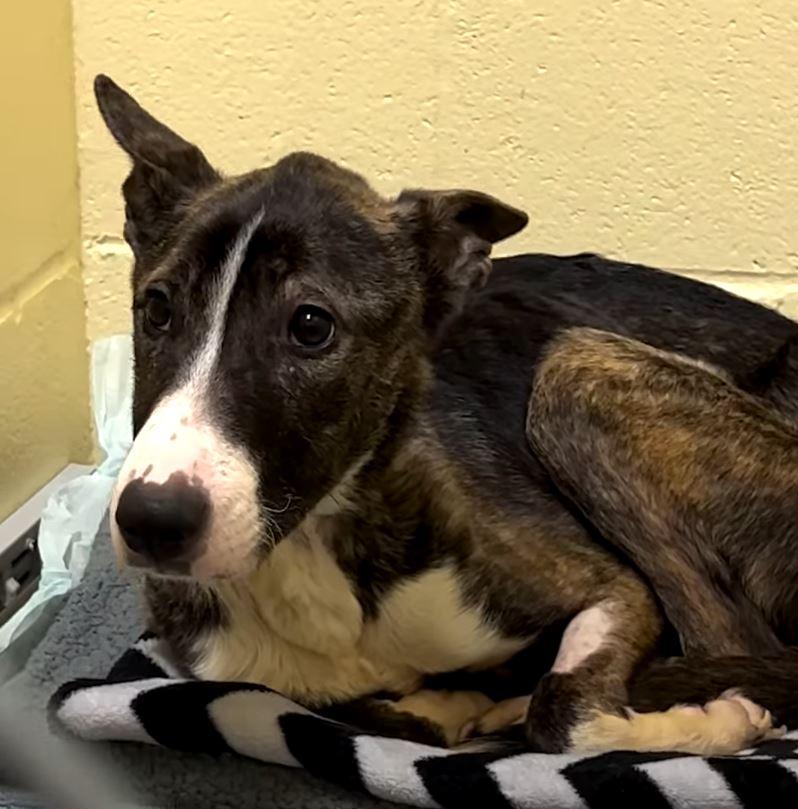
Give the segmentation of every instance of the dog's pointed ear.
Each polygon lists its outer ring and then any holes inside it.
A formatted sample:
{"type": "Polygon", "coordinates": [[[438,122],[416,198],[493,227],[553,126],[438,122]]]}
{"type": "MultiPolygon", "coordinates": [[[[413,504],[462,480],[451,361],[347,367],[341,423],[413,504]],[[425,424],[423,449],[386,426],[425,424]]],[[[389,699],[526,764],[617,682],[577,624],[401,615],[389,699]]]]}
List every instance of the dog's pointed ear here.
{"type": "Polygon", "coordinates": [[[105,75],[97,75],[94,84],[95,94],[100,112],[112,136],[132,160],[131,172],[123,185],[123,193],[126,205],[125,237],[138,258],[161,243],[167,231],[179,217],[180,209],[201,189],[217,181],[219,177],[198,147],[186,141],[147,112],[126,92],[105,75]]]}
{"type": "Polygon", "coordinates": [[[409,230],[419,252],[427,283],[427,326],[433,329],[450,315],[460,310],[469,291],[485,284],[491,269],[490,253],[492,245],[520,231],[528,222],[527,214],[487,194],[469,190],[448,190],[444,191],[410,190],[401,193],[395,202],[402,227],[409,230]]]}

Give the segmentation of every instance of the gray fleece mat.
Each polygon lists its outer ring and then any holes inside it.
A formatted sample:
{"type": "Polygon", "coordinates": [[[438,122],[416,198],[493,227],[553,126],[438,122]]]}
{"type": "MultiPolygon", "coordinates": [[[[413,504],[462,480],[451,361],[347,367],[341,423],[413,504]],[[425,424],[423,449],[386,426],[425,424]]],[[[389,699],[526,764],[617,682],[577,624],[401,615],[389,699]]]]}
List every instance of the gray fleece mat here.
{"type": "MultiPolygon", "coordinates": [[[[360,809],[391,806],[390,804],[352,793],[301,771],[225,755],[217,758],[121,742],[85,745],[92,758],[110,771],[113,782],[125,782],[125,792],[136,806],[166,809],[262,809],[269,807],[276,809],[360,809]]],[[[56,688],[72,679],[97,676],[106,672],[142,631],[141,610],[138,593],[117,569],[106,525],[100,530],[82,583],[67,598],[40,644],[34,650],[24,671],[2,689],[5,696],[13,695],[13,703],[23,711],[31,732],[47,733],[46,705],[56,688]]],[[[0,789],[0,807],[10,809],[45,805],[17,786],[0,789]]],[[[4,771],[6,757],[0,749],[0,781],[9,785],[14,775],[4,771]]]]}

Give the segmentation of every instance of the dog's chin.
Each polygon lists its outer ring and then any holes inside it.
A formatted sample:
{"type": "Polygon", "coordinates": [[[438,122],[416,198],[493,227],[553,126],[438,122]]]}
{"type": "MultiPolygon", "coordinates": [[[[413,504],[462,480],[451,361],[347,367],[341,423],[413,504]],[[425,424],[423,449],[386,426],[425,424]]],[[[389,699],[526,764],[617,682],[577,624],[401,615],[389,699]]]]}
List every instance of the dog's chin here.
{"type": "Polygon", "coordinates": [[[210,582],[224,580],[238,580],[246,578],[255,571],[261,558],[257,551],[257,546],[253,545],[252,551],[240,558],[235,559],[227,558],[221,558],[210,552],[206,553],[191,563],[188,577],[200,582],[210,582]]]}

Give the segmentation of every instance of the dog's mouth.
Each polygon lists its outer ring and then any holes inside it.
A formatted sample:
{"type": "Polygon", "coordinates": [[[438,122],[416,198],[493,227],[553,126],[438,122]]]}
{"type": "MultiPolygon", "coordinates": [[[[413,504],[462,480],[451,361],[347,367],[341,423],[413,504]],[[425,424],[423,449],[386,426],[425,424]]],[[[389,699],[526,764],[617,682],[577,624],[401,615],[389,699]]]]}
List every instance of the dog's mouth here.
{"type": "Polygon", "coordinates": [[[193,578],[191,569],[192,567],[192,561],[188,559],[183,560],[154,561],[133,552],[128,551],[126,555],[126,562],[129,567],[163,578],[193,578]]]}

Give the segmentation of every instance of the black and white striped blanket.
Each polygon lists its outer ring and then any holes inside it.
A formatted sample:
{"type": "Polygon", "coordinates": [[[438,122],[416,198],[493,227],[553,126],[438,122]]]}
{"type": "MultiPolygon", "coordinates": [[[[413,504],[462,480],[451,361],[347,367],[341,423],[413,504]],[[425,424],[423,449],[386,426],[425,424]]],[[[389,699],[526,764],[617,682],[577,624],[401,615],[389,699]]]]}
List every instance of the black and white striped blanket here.
{"type": "Polygon", "coordinates": [[[798,731],[736,756],[703,759],[687,755],[618,753],[590,756],[533,754],[477,745],[452,751],[366,734],[316,715],[284,697],[259,685],[189,680],[178,676],[159,638],[146,634],[120,658],[106,679],[79,680],[66,684],[51,698],[51,715],[56,723],[82,739],[137,741],[185,751],[215,755],[232,752],[266,762],[305,768],[320,777],[387,800],[418,807],[462,807],[530,809],[624,808],[662,809],[704,807],[713,809],[798,808],[798,731]]]}

